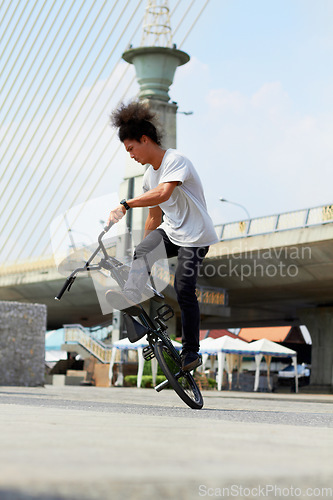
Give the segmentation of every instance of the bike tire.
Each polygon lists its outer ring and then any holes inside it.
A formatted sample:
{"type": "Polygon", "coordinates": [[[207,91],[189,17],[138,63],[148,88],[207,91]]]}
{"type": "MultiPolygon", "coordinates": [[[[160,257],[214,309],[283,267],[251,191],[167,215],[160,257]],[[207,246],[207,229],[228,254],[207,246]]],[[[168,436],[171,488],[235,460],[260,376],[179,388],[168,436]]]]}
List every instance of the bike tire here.
{"type": "Polygon", "coordinates": [[[160,366],[164,374],[172,387],[180,398],[192,409],[201,409],[203,406],[203,400],[202,395],[191,373],[182,371],[180,359],[176,359],[169,347],[159,340],[155,345],[154,348],[155,355],[160,366]]]}

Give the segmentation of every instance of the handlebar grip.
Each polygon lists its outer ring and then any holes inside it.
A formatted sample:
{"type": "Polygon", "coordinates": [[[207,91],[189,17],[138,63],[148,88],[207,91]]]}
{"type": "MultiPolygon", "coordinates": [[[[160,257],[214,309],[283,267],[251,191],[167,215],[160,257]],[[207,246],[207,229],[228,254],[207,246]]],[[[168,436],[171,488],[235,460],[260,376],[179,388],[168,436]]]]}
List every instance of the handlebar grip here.
{"type": "Polygon", "coordinates": [[[71,278],[67,278],[65,283],[62,288],[58,294],[55,298],[55,300],[60,300],[62,297],[65,291],[69,288],[73,281],[73,278],[69,277],[71,278]]]}
{"type": "Polygon", "coordinates": [[[108,225],[104,226],[104,233],[107,233],[114,224],[114,222],[110,222],[108,225]]]}

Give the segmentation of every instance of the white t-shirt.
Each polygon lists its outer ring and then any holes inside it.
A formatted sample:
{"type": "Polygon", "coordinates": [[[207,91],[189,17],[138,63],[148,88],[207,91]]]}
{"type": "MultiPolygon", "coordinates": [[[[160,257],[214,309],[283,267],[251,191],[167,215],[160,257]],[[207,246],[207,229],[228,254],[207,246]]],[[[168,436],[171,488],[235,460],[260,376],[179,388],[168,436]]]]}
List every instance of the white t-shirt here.
{"type": "Polygon", "coordinates": [[[164,213],[164,219],[162,223],[159,227],[165,231],[171,242],[179,246],[188,247],[201,247],[208,246],[218,241],[216,233],[211,219],[207,211],[206,203],[201,182],[199,177],[192,163],[175,149],[168,149],[164,156],[160,167],[156,170],[150,165],[144,175],[143,182],[143,190],[145,192],[156,187],[160,184],[166,182],[178,181],[179,185],[174,190],[170,198],[159,205],[164,213]]]}

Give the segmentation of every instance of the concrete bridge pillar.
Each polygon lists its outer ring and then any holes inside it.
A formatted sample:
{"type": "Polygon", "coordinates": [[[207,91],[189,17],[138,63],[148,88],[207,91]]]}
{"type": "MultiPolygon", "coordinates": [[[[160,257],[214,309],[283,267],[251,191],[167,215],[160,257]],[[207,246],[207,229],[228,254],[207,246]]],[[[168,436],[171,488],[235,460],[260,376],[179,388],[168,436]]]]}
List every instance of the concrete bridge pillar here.
{"type": "Polygon", "coordinates": [[[312,364],[310,383],[313,388],[333,392],[333,307],[319,307],[317,308],[302,309],[299,313],[302,322],[308,327],[312,340],[312,364]]]}

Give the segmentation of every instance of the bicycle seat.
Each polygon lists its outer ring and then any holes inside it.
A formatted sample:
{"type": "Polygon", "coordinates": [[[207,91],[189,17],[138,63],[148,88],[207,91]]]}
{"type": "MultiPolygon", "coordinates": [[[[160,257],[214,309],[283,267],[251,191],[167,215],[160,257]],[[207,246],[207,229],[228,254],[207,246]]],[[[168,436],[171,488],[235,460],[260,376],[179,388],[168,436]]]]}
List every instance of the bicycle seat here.
{"type": "Polygon", "coordinates": [[[134,343],[144,337],[149,331],[149,329],[144,326],[133,318],[129,315],[129,314],[125,313],[123,315],[124,319],[124,323],[128,338],[131,343],[134,343]]]}

